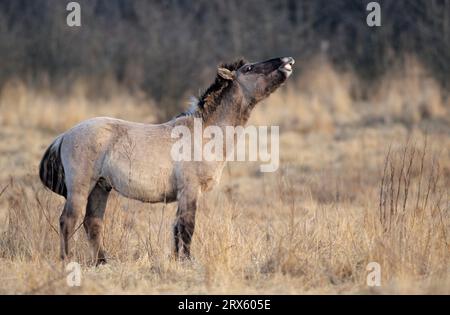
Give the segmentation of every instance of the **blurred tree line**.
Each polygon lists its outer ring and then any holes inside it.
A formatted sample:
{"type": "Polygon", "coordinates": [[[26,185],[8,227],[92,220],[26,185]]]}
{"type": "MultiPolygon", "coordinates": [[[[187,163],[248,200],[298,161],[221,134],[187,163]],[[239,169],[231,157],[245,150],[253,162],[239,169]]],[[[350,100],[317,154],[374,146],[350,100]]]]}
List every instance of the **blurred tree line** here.
{"type": "Polygon", "coordinates": [[[217,63],[243,56],[253,61],[278,56],[290,55],[298,60],[297,69],[307,67],[309,59],[322,52],[339,68],[356,72],[364,82],[371,83],[396,63],[401,62],[405,54],[414,54],[430,71],[448,91],[450,86],[450,0],[392,0],[378,1],[382,9],[382,27],[368,27],[366,23],[368,1],[364,0],[190,0],[79,0],[82,12],[82,26],[70,28],[66,23],[68,0],[0,0],[0,86],[12,78],[18,78],[34,85],[40,85],[44,78],[51,87],[64,91],[77,79],[86,79],[99,95],[106,92],[101,89],[104,78],[111,78],[130,90],[143,90],[151,97],[171,109],[188,93],[194,93],[210,81],[217,63]]]}

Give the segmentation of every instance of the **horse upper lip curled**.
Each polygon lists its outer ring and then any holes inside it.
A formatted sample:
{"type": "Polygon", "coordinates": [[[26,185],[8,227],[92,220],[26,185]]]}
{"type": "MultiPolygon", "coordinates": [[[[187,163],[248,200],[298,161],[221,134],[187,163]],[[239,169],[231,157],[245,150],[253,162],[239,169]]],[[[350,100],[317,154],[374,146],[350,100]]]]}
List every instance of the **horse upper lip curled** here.
{"type": "MultiPolygon", "coordinates": [[[[178,202],[177,216],[173,228],[175,257],[182,253],[186,257],[190,257],[190,245],[195,225],[195,215],[198,200],[202,192],[210,190],[220,179],[226,160],[202,161],[180,161],[173,158],[171,151],[178,139],[173,138],[173,132],[177,127],[184,126],[193,131],[196,119],[201,119],[204,126],[216,126],[224,130],[230,126],[242,126],[246,124],[255,105],[279,88],[292,73],[292,67],[295,61],[291,56],[254,63],[241,59],[231,63],[221,64],[217,69],[217,74],[211,86],[196,100],[191,109],[162,124],[145,124],[104,117],[95,118],[84,121],[57,137],[45,152],[39,167],[39,176],[44,185],[56,193],[67,198],[60,218],[60,242],[61,258],[66,259],[69,253],[69,241],[74,232],[80,215],[85,211],[83,224],[94,253],[94,258],[97,264],[106,262],[106,253],[102,242],[103,219],[109,194],[113,189],[123,196],[149,203],[164,202],[178,202]]],[[[220,153],[227,155],[227,147],[220,153]]]]}
{"type": "Polygon", "coordinates": [[[288,77],[292,74],[293,70],[293,66],[295,63],[295,62],[294,58],[290,57],[284,57],[286,58],[282,58],[283,63],[280,67],[279,70],[286,74],[287,78],[288,77]]]}

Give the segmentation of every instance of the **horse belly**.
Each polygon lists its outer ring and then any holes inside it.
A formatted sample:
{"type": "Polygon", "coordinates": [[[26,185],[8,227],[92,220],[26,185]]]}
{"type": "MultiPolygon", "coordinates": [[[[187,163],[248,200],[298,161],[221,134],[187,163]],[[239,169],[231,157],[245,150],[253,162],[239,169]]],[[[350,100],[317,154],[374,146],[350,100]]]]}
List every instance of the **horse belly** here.
{"type": "MultiPolygon", "coordinates": [[[[176,193],[172,179],[170,168],[166,167],[152,167],[140,162],[134,162],[127,165],[126,161],[116,161],[118,162],[108,164],[105,168],[104,176],[111,184],[114,189],[122,195],[129,198],[151,203],[162,202],[171,202],[176,200],[176,193]]],[[[150,161],[146,160],[147,164],[150,161]]]]}

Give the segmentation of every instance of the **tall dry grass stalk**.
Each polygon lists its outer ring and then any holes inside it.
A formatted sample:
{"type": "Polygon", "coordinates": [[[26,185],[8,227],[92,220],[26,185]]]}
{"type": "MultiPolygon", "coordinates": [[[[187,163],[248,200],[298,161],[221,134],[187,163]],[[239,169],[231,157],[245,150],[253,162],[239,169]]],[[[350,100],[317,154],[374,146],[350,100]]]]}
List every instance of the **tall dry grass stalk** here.
{"type": "Polygon", "coordinates": [[[384,264],[398,273],[412,274],[419,278],[432,274],[448,274],[450,242],[448,233],[450,225],[449,200],[448,190],[449,184],[449,177],[445,176],[440,166],[441,155],[427,148],[427,138],[422,147],[409,143],[399,150],[393,152],[389,150],[385,160],[383,174],[380,184],[379,211],[378,216],[381,228],[377,252],[383,252],[387,251],[393,254],[391,258],[383,257],[384,264]]]}

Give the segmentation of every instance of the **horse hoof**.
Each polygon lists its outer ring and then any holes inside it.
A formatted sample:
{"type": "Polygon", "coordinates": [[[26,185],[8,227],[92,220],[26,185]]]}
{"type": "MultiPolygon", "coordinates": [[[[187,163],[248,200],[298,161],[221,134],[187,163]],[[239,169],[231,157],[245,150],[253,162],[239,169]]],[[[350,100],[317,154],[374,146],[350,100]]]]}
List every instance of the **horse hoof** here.
{"type": "Polygon", "coordinates": [[[97,258],[96,266],[104,265],[108,263],[107,262],[106,258],[99,258],[98,260],[97,258]]]}

